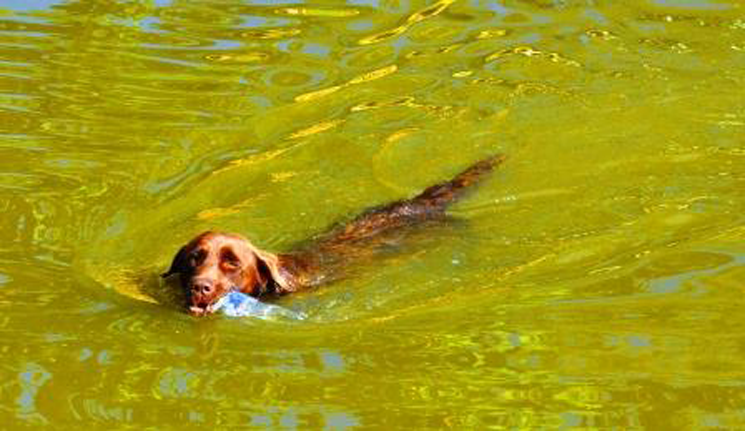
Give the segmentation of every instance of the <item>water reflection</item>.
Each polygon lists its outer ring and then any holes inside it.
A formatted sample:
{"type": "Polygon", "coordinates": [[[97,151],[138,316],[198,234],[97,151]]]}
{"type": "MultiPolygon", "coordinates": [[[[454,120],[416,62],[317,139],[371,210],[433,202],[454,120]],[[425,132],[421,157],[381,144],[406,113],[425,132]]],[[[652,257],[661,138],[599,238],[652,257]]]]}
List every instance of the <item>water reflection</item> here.
{"type": "Polygon", "coordinates": [[[741,397],[743,240],[742,59],[744,25],[739,4],[725,1],[635,1],[612,4],[582,1],[351,1],[333,4],[260,1],[238,3],[165,1],[105,2],[70,0],[6,2],[0,7],[0,227],[0,324],[6,385],[0,386],[2,423],[55,426],[74,422],[159,427],[174,424],[303,428],[463,428],[510,427],[739,428],[741,397]],[[353,281],[283,301],[313,317],[299,325],[220,319],[195,320],[181,313],[179,297],[156,277],[177,245],[198,230],[216,227],[244,232],[264,248],[281,250],[369,206],[407,196],[494,151],[510,153],[509,164],[452,212],[461,222],[417,237],[402,251],[361,269],[353,281]]]}
{"type": "Polygon", "coordinates": [[[23,371],[19,375],[19,380],[18,384],[20,392],[16,400],[17,416],[27,422],[38,425],[49,424],[49,421],[38,411],[36,406],[38,393],[40,388],[51,379],[52,375],[40,365],[35,363],[27,363],[23,371]]]}

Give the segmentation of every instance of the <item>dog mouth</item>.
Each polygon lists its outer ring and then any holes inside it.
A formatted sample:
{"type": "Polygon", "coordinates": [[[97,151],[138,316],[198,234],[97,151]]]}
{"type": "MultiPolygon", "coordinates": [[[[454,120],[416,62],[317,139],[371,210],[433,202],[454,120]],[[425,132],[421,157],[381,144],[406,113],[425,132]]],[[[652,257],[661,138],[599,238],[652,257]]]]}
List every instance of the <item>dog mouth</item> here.
{"type": "Polygon", "coordinates": [[[218,297],[208,298],[202,298],[198,301],[189,305],[188,310],[191,315],[198,317],[213,314],[218,310],[219,310],[221,306],[229,292],[235,290],[235,288],[231,288],[224,294],[218,297]]]}
{"type": "MultiPolygon", "coordinates": [[[[188,304],[188,311],[192,316],[199,317],[215,313],[225,307],[225,304],[231,292],[239,292],[239,288],[235,285],[230,285],[230,287],[226,289],[219,289],[211,294],[207,295],[203,294],[196,294],[192,293],[189,297],[188,304]]],[[[193,293],[193,287],[191,290],[193,293]]]]}
{"type": "Polygon", "coordinates": [[[207,315],[215,313],[215,305],[218,301],[214,301],[207,304],[203,304],[191,305],[188,310],[191,315],[198,317],[207,315]]]}
{"type": "Polygon", "coordinates": [[[189,312],[192,316],[196,316],[198,317],[206,315],[211,313],[210,306],[190,306],[189,308],[189,312]]]}

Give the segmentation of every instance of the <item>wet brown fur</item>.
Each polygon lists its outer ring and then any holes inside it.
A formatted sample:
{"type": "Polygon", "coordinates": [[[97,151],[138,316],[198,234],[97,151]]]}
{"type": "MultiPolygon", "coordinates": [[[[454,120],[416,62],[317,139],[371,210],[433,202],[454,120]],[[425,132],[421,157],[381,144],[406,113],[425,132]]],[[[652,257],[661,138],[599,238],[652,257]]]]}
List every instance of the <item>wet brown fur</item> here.
{"type": "Polygon", "coordinates": [[[237,234],[214,232],[204,232],[182,247],[174,258],[170,268],[162,277],[179,274],[181,283],[187,294],[189,310],[196,315],[209,314],[215,301],[233,289],[257,297],[286,294],[335,280],[341,277],[348,262],[371,256],[404,228],[443,219],[447,207],[456,200],[472,185],[507,158],[503,155],[497,155],[478,162],[448,181],[429,187],[417,196],[367,210],[349,222],[331,229],[294,251],[288,253],[274,254],[258,249],[242,236],[237,234]]]}

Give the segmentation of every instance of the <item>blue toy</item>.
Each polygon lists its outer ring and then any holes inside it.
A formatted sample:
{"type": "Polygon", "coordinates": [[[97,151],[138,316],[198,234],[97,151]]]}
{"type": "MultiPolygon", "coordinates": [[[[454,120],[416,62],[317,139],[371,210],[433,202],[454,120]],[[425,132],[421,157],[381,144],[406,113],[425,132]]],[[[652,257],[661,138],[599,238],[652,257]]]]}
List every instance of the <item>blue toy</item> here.
{"type": "Polygon", "coordinates": [[[231,317],[244,317],[249,316],[264,319],[268,319],[287,318],[297,320],[305,319],[305,315],[276,305],[264,303],[255,298],[240,292],[233,291],[224,296],[213,305],[213,310],[231,317]]]}

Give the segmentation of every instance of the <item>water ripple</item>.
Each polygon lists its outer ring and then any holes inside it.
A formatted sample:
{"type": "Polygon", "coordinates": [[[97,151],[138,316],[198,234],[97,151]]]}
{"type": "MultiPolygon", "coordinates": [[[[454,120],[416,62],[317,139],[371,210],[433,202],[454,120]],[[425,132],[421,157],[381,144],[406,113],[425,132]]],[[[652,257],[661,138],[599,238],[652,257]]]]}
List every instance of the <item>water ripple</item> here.
{"type": "Polygon", "coordinates": [[[335,4],[293,1],[109,2],[45,1],[5,3],[0,10],[0,280],[0,328],[7,403],[0,410],[1,423],[29,426],[91,423],[138,428],[190,424],[201,428],[251,425],[296,428],[487,428],[491,427],[742,428],[740,412],[743,254],[742,85],[743,7],[729,0],[590,2],[583,0],[386,2],[358,0],[335,4]],[[395,241],[379,260],[349,266],[356,276],[330,287],[279,300],[282,305],[310,314],[309,320],[288,324],[219,318],[195,319],[183,312],[182,290],[158,276],[180,245],[200,229],[224,229],[246,233],[260,247],[279,252],[368,207],[409,196],[496,151],[510,154],[509,162],[450,211],[450,223],[395,241]]]}

